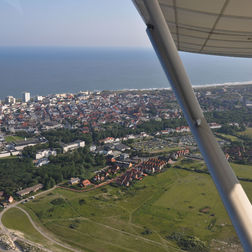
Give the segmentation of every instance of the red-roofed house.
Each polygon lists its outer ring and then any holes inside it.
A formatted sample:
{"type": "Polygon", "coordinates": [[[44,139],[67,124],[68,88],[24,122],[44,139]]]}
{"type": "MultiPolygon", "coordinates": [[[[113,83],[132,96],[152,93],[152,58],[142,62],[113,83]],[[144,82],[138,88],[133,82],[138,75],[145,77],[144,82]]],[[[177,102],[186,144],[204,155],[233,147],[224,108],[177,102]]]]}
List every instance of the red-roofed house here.
{"type": "Polygon", "coordinates": [[[83,186],[86,187],[92,184],[89,180],[85,179],[87,180],[83,180],[82,183],[83,186]]]}

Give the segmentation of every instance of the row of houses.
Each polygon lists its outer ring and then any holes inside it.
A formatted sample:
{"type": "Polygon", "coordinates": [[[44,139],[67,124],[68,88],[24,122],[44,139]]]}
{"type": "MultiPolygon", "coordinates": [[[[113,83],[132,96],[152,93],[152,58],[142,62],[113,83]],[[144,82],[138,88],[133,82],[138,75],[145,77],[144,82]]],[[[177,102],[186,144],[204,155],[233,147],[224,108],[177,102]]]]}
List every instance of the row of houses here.
{"type": "Polygon", "coordinates": [[[114,165],[116,166],[108,167],[107,169],[100,171],[97,173],[96,174],[91,180],[92,182],[96,183],[100,183],[106,181],[106,180],[111,178],[113,176],[117,174],[121,171],[120,167],[118,165],[114,165]]]}
{"type": "Polygon", "coordinates": [[[158,158],[151,158],[146,161],[141,162],[131,169],[126,171],[123,175],[117,178],[116,183],[121,186],[130,186],[131,182],[134,180],[142,180],[144,176],[147,176],[147,174],[153,174],[161,171],[167,163],[167,160],[162,160],[158,158]]]}
{"type": "Polygon", "coordinates": [[[94,183],[98,184],[103,182],[115,176],[121,172],[127,170],[127,169],[132,167],[132,163],[131,162],[127,162],[117,161],[114,159],[111,165],[104,168],[99,171],[97,171],[95,175],[91,180],[94,183]]]}
{"type": "Polygon", "coordinates": [[[180,157],[188,155],[190,153],[189,149],[184,149],[171,153],[168,158],[160,158],[162,157],[156,158],[150,158],[135,165],[132,169],[128,170],[121,176],[117,178],[116,183],[121,186],[129,186],[132,181],[135,180],[142,180],[144,176],[150,175],[156,173],[161,172],[163,168],[164,168],[166,164],[172,164],[180,157]]]}

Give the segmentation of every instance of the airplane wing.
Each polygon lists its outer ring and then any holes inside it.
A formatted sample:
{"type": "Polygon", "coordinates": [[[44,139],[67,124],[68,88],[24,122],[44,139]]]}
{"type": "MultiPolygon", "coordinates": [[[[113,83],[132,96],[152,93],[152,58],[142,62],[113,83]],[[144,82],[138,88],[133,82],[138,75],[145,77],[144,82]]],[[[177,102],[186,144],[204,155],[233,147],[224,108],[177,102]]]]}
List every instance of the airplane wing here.
{"type": "Polygon", "coordinates": [[[224,205],[236,230],[245,251],[252,251],[252,206],[247,196],[228,162],[215,137],[210,129],[194,93],[191,84],[177,50],[190,52],[231,56],[248,57],[252,56],[252,0],[141,0],[133,0],[138,10],[147,26],[147,33],[176,96],[207,165],[209,171],[215,184],[224,205]]]}
{"type": "MultiPolygon", "coordinates": [[[[252,57],[252,0],[192,0],[160,0],[158,1],[175,43],[178,50],[182,51],[209,54],[244,57],[252,57]]],[[[134,0],[135,3],[146,24],[150,23],[150,17],[143,0],[134,0]]]]}

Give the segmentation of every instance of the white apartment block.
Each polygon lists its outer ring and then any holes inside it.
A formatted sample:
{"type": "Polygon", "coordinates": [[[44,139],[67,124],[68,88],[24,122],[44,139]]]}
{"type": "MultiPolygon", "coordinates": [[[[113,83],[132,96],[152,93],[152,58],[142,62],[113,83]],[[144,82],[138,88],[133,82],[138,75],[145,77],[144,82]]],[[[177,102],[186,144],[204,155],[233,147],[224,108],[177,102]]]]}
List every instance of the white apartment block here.
{"type": "Polygon", "coordinates": [[[69,144],[65,144],[63,147],[63,153],[65,153],[71,150],[78,149],[76,148],[81,148],[85,147],[85,141],[78,140],[74,142],[69,144]]]}
{"type": "Polygon", "coordinates": [[[5,99],[5,103],[10,104],[15,104],[16,103],[16,99],[12,96],[7,96],[5,99]]]}
{"type": "Polygon", "coordinates": [[[48,158],[50,156],[56,156],[57,154],[57,152],[49,149],[41,151],[37,153],[36,154],[36,160],[38,160],[44,158],[48,158]]]}
{"type": "Polygon", "coordinates": [[[30,101],[30,93],[28,92],[24,92],[22,98],[23,102],[27,102],[26,103],[30,101]]]}

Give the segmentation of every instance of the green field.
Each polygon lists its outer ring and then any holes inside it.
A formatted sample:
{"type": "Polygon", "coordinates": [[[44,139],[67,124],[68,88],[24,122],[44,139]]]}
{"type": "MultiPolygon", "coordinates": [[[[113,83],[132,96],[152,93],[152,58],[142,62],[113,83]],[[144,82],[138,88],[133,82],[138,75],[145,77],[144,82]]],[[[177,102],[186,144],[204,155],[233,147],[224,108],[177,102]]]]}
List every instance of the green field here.
{"type": "Polygon", "coordinates": [[[33,242],[41,244],[45,247],[51,249],[53,249],[53,251],[69,251],[64,249],[63,249],[57,245],[54,244],[45,238],[35,229],[34,228],[25,214],[20,210],[16,208],[12,208],[9,210],[3,215],[2,220],[3,224],[9,229],[18,231],[19,234],[24,234],[24,237],[29,240],[33,241],[33,242]]]}
{"type": "Polygon", "coordinates": [[[1,160],[12,159],[17,159],[19,157],[17,156],[8,156],[10,157],[5,157],[1,158],[1,160]]]}
{"type": "Polygon", "coordinates": [[[7,228],[19,231],[23,233],[25,233],[25,235],[28,239],[32,239],[33,241],[38,242],[40,241],[44,243],[47,241],[37,232],[29,221],[26,215],[20,210],[16,208],[13,208],[4,213],[2,220],[3,223],[7,228]]]}
{"type": "MultiPolygon", "coordinates": [[[[230,164],[234,171],[237,176],[243,178],[252,179],[252,165],[247,165],[232,163],[230,163],[230,164]]],[[[188,159],[184,159],[184,160],[177,162],[176,165],[180,165],[179,166],[188,168],[193,169],[203,170],[207,171],[206,165],[205,165],[204,161],[197,161],[188,159]]]]}
{"type": "Polygon", "coordinates": [[[237,176],[244,178],[247,178],[252,179],[252,165],[246,165],[231,163],[231,165],[237,176]]]}
{"type": "Polygon", "coordinates": [[[230,140],[231,141],[240,141],[242,140],[237,137],[232,135],[222,134],[224,133],[218,133],[217,136],[219,135],[230,140]]]}
{"type": "Polygon", "coordinates": [[[247,128],[247,129],[239,134],[243,135],[247,135],[251,137],[252,139],[252,128],[247,128]]]}
{"type": "MultiPolygon", "coordinates": [[[[136,183],[128,189],[106,186],[93,191],[82,193],[77,193],[61,189],[57,189],[50,193],[27,203],[23,207],[36,216],[34,219],[38,221],[63,241],[84,251],[179,251],[175,241],[166,238],[174,232],[196,236],[210,245],[213,239],[230,242],[238,243],[236,235],[209,175],[192,172],[173,168],[169,168],[166,172],[153,176],[148,176],[142,181],[136,183]]],[[[251,199],[252,193],[252,183],[242,183],[251,199]]],[[[200,167],[204,167],[203,163],[195,162],[200,167]]]]}
{"type": "Polygon", "coordinates": [[[6,136],[5,139],[5,141],[9,143],[10,142],[21,141],[25,139],[23,137],[15,136],[6,136]]]}

